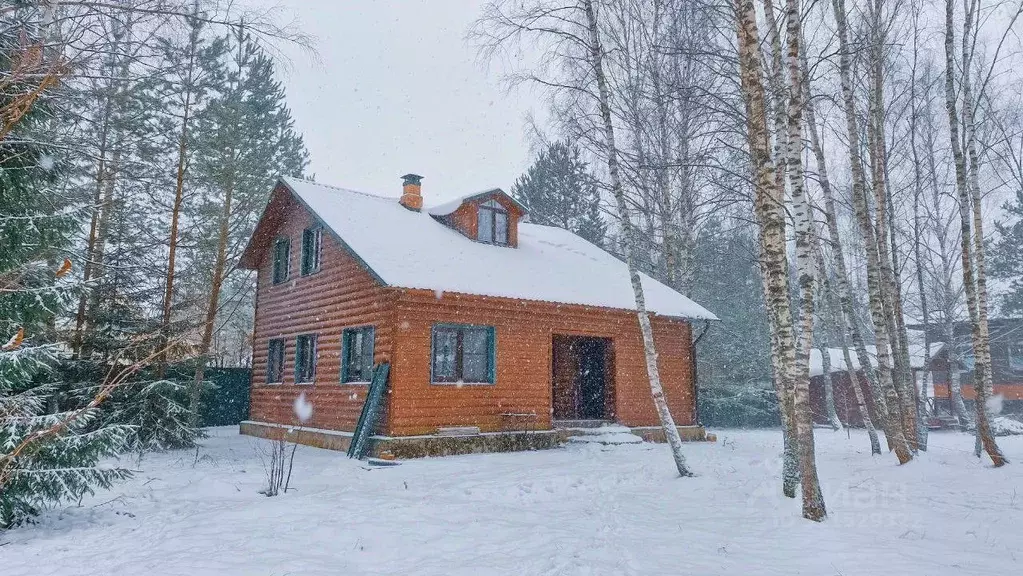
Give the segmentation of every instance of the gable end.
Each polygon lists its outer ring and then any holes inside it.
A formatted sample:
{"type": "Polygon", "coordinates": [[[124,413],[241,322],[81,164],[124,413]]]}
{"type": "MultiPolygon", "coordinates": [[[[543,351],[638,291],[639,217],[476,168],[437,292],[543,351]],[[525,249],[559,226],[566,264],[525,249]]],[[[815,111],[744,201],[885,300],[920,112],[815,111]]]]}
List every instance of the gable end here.
{"type": "Polygon", "coordinates": [[[258,269],[266,253],[271,247],[276,236],[277,231],[285,221],[288,213],[298,206],[317,222],[341,247],[347,253],[382,286],[386,287],[388,284],[375,270],[338,235],[336,231],[293,190],[283,180],[279,180],[271,194],[270,198],[238,262],[238,268],[253,270],[258,269]]]}

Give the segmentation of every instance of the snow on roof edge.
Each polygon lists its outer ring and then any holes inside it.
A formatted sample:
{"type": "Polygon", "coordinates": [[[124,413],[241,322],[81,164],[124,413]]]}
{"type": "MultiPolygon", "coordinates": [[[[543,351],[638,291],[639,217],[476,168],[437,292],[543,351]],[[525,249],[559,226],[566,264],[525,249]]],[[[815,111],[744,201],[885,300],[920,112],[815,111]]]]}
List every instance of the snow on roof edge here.
{"type": "MultiPolygon", "coordinates": [[[[501,288],[466,290],[449,285],[445,286],[442,279],[432,278],[422,282],[402,276],[393,269],[385,270],[372,265],[371,260],[386,268],[391,264],[368,248],[364,259],[357,246],[351,244],[366,240],[355,235],[349,243],[335,224],[347,223],[331,210],[333,198],[320,197],[314,190],[353,195],[374,201],[393,202],[397,213],[403,218],[421,217],[421,213],[398,209],[398,198],[378,195],[330,185],[290,176],[283,176],[279,180],[288,190],[339,242],[359,263],[364,269],[385,286],[438,291],[475,296],[518,299],[531,301],[635,312],[631,291],[629,299],[614,303],[597,298],[579,298],[572,295],[553,294],[564,298],[558,299],[547,297],[552,294],[530,294],[512,293],[501,288]],[[317,210],[317,203],[323,210],[317,210]]],[[[702,306],[647,274],[640,272],[647,295],[648,311],[652,314],[670,318],[717,321],[718,317],[702,306]],[[651,305],[653,301],[664,300],[666,290],[671,293],[671,300],[677,300],[682,305],[651,305]]],[[[564,229],[530,223],[523,225],[522,232],[529,236],[529,230],[549,230],[558,235],[567,235],[575,242],[580,242],[624,267],[624,263],[609,252],[564,229]]],[[[432,225],[451,233],[461,240],[464,236],[428,216],[432,225]]],[[[503,191],[495,188],[489,191],[479,192],[459,200],[459,205],[467,198],[503,191]]],[[[572,247],[556,245],[570,252],[578,251],[572,247]]],[[[540,243],[551,245],[546,238],[539,238],[540,243]]]]}

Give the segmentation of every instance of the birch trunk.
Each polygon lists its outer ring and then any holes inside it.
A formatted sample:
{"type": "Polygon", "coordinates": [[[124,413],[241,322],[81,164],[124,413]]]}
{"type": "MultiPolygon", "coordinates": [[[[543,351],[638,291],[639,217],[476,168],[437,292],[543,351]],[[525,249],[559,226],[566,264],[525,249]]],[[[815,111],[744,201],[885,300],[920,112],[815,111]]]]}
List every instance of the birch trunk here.
{"type": "MultiPolygon", "coordinates": [[[[765,102],[765,111],[768,104],[773,113],[772,118],[774,139],[773,146],[773,158],[776,165],[775,176],[775,185],[779,193],[779,202],[784,202],[784,196],[786,177],[786,151],[785,146],[788,136],[786,113],[788,94],[784,79],[784,66],[780,30],[774,10],[773,0],[763,0],[763,4],[771,49],[771,67],[768,79],[772,97],[765,102]]],[[[783,494],[789,497],[795,498],[795,489],[800,482],[797,422],[794,400],[794,391],[784,383],[784,378],[778,379],[782,364],[778,363],[775,372],[776,376],[775,387],[782,413],[783,439],[783,494]]],[[[768,280],[764,280],[766,293],[768,280]]],[[[781,234],[786,234],[783,227],[781,234]]],[[[783,219],[782,226],[786,224],[783,219]]]]}
{"type": "MultiPolygon", "coordinates": [[[[769,328],[771,332],[771,343],[772,381],[778,398],[783,437],[783,465],[782,470],[783,478],[782,487],[783,495],[790,498],[796,498],[796,489],[799,485],[800,477],[791,398],[786,389],[782,362],[777,341],[778,330],[774,314],[767,314],[769,328]]],[[[771,281],[766,266],[760,265],[761,277],[764,293],[768,293],[771,281]]],[[[766,262],[767,257],[764,248],[765,243],[761,231],[760,244],[760,263],[766,262]]]]}
{"type": "MultiPolygon", "coordinates": [[[[865,397],[867,393],[852,363],[850,351],[843,332],[840,332],[840,344],[847,369],[847,373],[856,402],[856,406],[868,435],[872,455],[881,455],[881,450],[879,440],[865,397]]],[[[836,310],[836,317],[841,318],[841,312],[836,310]]],[[[840,329],[844,329],[845,322],[841,322],[840,329]]]]}
{"type": "Polygon", "coordinates": [[[636,240],[621,179],[611,111],[609,91],[603,68],[603,54],[596,15],[592,0],[583,0],[589,36],[591,65],[595,74],[598,91],[600,112],[605,141],[609,174],[613,193],[622,227],[624,248],[628,269],[636,303],[638,321],[643,338],[646,366],[650,382],[652,397],[664,432],[670,446],[679,476],[686,477],[693,475],[687,466],[682,450],[681,439],[665,399],[657,364],[657,354],[650,321],[645,306],[645,299],[640,276],[635,264],[633,252],[636,240]]]}
{"type": "MultiPolygon", "coordinates": [[[[808,67],[804,52],[802,62],[804,81],[805,110],[811,145],[818,171],[818,178],[824,201],[825,220],[833,255],[838,296],[838,305],[831,315],[837,319],[846,318],[840,324],[840,334],[845,362],[850,373],[851,385],[857,395],[857,402],[866,426],[871,434],[872,453],[880,453],[880,448],[873,452],[877,439],[869,413],[863,407],[865,403],[864,395],[870,395],[882,419],[887,410],[883,396],[872,391],[879,388],[876,375],[860,329],[855,319],[851,286],[843,250],[843,245],[838,227],[837,211],[828,173],[826,159],[816,126],[816,117],[808,75],[808,67]],[[848,354],[848,347],[845,330],[847,326],[857,357],[858,364],[871,387],[863,391],[848,354]]],[[[834,292],[828,287],[826,293],[830,301],[835,300],[834,292]]],[[[821,270],[826,270],[821,254],[821,270]]]]}
{"type": "Polygon", "coordinates": [[[903,434],[914,452],[917,448],[916,409],[915,398],[907,378],[908,370],[908,350],[902,341],[898,317],[901,313],[900,292],[894,266],[895,256],[889,237],[890,213],[887,179],[887,158],[885,147],[883,68],[885,39],[884,29],[881,19],[883,0],[873,0],[870,5],[871,27],[870,64],[870,82],[868,101],[867,135],[870,154],[871,181],[875,202],[875,225],[877,258],[880,275],[879,292],[892,368],[892,379],[899,403],[900,424],[903,434]]]}
{"type": "MultiPolygon", "coordinates": [[[[992,394],[991,360],[982,211],[982,200],[979,183],[979,164],[976,149],[975,106],[973,101],[971,71],[976,20],[978,16],[979,0],[967,0],[968,4],[964,21],[962,68],[963,114],[966,148],[970,163],[969,178],[964,183],[969,190],[969,196],[960,188],[960,207],[964,240],[963,269],[965,290],[971,314],[972,334],[975,362],[974,375],[977,447],[976,453],[979,458],[981,445],[997,468],[1008,463],[997,444],[990,427],[988,401],[992,394]],[[966,250],[970,234],[967,210],[972,201],[972,234],[973,252],[971,263],[966,250]],[[969,264],[975,267],[975,284],[968,279],[967,274],[973,275],[974,270],[968,268],[969,264]]],[[[957,185],[959,178],[959,164],[963,162],[961,149],[957,163],[957,185]]],[[[953,97],[949,113],[950,121],[954,114],[955,101],[953,97]]],[[[950,26],[947,31],[946,50],[952,31],[950,26]]],[[[946,75],[952,74],[952,70],[947,70],[946,75]]]]}
{"type": "Polygon", "coordinates": [[[910,128],[910,145],[914,171],[913,208],[913,245],[917,288],[920,300],[921,313],[924,326],[924,350],[922,383],[918,389],[915,377],[912,382],[917,393],[917,436],[919,449],[926,452],[928,446],[927,403],[928,378],[930,373],[930,317],[926,290],[924,282],[922,249],[923,237],[920,207],[923,190],[923,177],[916,139],[918,127],[917,98],[917,76],[918,32],[917,21],[918,15],[914,14],[913,52],[912,75],[910,83],[910,103],[911,107],[910,128]]]}
{"type": "Polygon", "coordinates": [[[823,372],[822,383],[824,395],[825,409],[830,425],[835,432],[842,429],[843,425],[837,413],[834,395],[834,386],[832,368],[830,360],[830,353],[828,347],[828,343],[825,338],[821,338],[818,347],[818,349],[822,356],[822,366],[823,372]]]}
{"type": "Polygon", "coordinates": [[[834,9],[839,38],[841,89],[847,131],[851,170],[853,178],[852,192],[854,208],[866,248],[867,278],[871,318],[875,331],[879,384],[884,394],[888,417],[884,419],[885,434],[900,463],[906,463],[912,459],[912,452],[903,431],[899,397],[894,385],[888,348],[890,342],[881,291],[877,245],[867,203],[864,174],[859,151],[860,146],[851,76],[851,49],[848,37],[844,0],[833,0],[834,9]]]}
{"type": "MultiPolygon", "coordinates": [[[[796,362],[797,349],[788,297],[788,266],[784,230],[783,191],[779,188],[771,148],[766,116],[766,100],[763,82],[763,67],[759,52],[759,34],[756,19],[756,11],[752,0],[737,0],[736,11],[741,89],[745,105],[749,147],[755,183],[754,206],[760,228],[762,267],[766,285],[765,301],[768,312],[773,318],[774,337],[771,344],[777,350],[780,378],[785,390],[799,390],[795,385],[798,376],[807,366],[800,367],[796,362]]],[[[799,414],[800,399],[795,397],[803,499],[803,516],[816,521],[823,520],[826,514],[812,459],[813,444],[812,427],[808,426],[808,409],[799,414]]],[[[804,379],[802,389],[808,392],[808,382],[804,379]]]]}
{"type": "Polygon", "coordinates": [[[969,417],[962,394],[961,375],[959,370],[953,367],[953,356],[949,355],[950,361],[949,378],[951,401],[952,404],[951,409],[958,422],[961,429],[965,429],[973,427],[972,419],[969,417]]]}
{"type": "Polygon", "coordinates": [[[832,324],[836,326],[840,348],[842,352],[847,374],[856,402],[856,408],[868,433],[868,437],[871,447],[871,454],[881,454],[879,441],[868,406],[866,405],[865,396],[870,391],[865,391],[862,383],[853,364],[846,334],[847,324],[828,276],[824,262],[823,252],[818,244],[817,256],[819,260],[819,267],[822,271],[823,293],[832,324]]]}
{"type": "Polygon", "coordinates": [[[788,131],[786,163],[792,200],[792,207],[796,231],[796,259],[801,298],[801,328],[798,336],[795,363],[790,367],[792,371],[793,407],[796,419],[797,438],[800,461],[804,518],[818,521],[826,518],[826,511],[817,473],[812,415],[809,399],[809,358],[812,347],[816,281],[812,250],[815,238],[809,204],[805,189],[802,159],[803,135],[802,71],[800,66],[801,16],[798,0],[786,0],[787,63],[790,89],[787,110],[788,131]]]}

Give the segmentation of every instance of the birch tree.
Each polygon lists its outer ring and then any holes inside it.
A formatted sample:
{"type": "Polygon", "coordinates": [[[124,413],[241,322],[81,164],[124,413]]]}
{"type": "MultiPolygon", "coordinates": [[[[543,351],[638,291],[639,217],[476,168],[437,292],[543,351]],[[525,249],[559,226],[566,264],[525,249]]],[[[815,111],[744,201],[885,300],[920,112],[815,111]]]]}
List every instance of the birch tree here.
{"type": "Polygon", "coordinates": [[[645,360],[653,400],[679,475],[685,477],[693,475],[686,463],[679,434],[667,404],[660,378],[656,348],[636,258],[637,233],[624,187],[612,111],[612,95],[605,68],[607,54],[602,45],[600,13],[592,0],[580,0],[560,3],[537,2],[525,5],[499,1],[488,4],[483,17],[477,24],[473,35],[482,42],[484,50],[496,50],[506,43],[531,35],[552,48],[553,63],[561,69],[560,77],[546,78],[541,75],[544,70],[533,70],[524,78],[549,87],[562,87],[583,98],[598,119],[594,127],[599,137],[594,139],[600,155],[606,163],[610,191],[613,197],[621,237],[620,241],[635,299],[637,318],[644,344],[645,360]],[[565,73],[573,68],[577,76],[565,73]]]}
{"type": "Polygon", "coordinates": [[[845,116],[847,143],[852,180],[852,191],[853,203],[862,239],[866,247],[866,262],[870,315],[874,327],[877,356],[879,385],[884,395],[887,415],[883,422],[886,436],[901,464],[912,460],[912,452],[903,430],[900,399],[893,380],[888,323],[882,292],[880,268],[874,225],[871,220],[865,188],[866,180],[861,159],[857,114],[851,76],[852,56],[844,0],[833,0],[833,4],[839,40],[839,66],[843,111],[845,116]]]}
{"type": "Polygon", "coordinates": [[[975,113],[971,84],[972,49],[977,0],[966,0],[963,26],[961,79],[963,99],[965,134],[960,136],[959,115],[955,87],[956,70],[955,55],[954,0],[945,0],[945,100],[949,126],[950,143],[954,160],[959,203],[963,284],[972,331],[972,342],[975,360],[974,383],[976,394],[976,432],[978,439],[978,457],[981,445],[997,468],[1008,463],[998,446],[991,431],[987,403],[991,390],[990,345],[988,327],[987,291],[984,263],[983,226],[981,200],[978,180],[973,117],[975,113]],[[970,169],[973,174],[968,174],[962,141],[970,155],[970,169]]]}
{"type": "MultiPolygon", "coordinates": [[[[876,376],[861,332],[855,320],[852,292],[838,224],[838,217],[824,150],[817,128],[816,111],[810,83],[809,72],[804,50],[802,55],[803,85],[807,128],[810,134],[811,149],[816,162],[818,181],[824,201],[824,218],[833,257],[836,290],[826,284],[824,292],[832,308],[831,315],[836,321],[845,363],[861,416],[868,431],[872,454],[880,454],[880,447],[870,414],[866,408],[865,397],[870,394],[871,389],[863,390],[851,360],[846,334],[850,336],[857,356],[858,365],[866,378],[876,386],[876,376]]],[[[876,406],[884,406],[882,397],[872,397],[876,406]]],[[[820,267],[823,274],[827,267],[821,254],[820,267]]],[[[825,273],[825,283],[830,284],[825,273]]]]}
{"type": "MultiPolygon", "coordinates": [[[[764,72],[759,50],[760,44],[756,10],[752,0],[736,0],[737,41],[742,95],[745,106],[749,149],[755,184],[755,211],[761,231],[761,253],[766,283],[765,298],[776,332],[773,343],[777,350],[781,378],[786,389],[793,391],[800,465],[800,473],[804,518],[821,522],[827,515],[820,491],[813,455],[812,421],[804,394],[808,387],[808,363],[800,366],[797,359],[809,354],[812,335],[804,334],[797,345],[788,298],[788,268],[784,232],[784,195],[776,175],[776,166],[772,157],[767,117],[766,97],[763,82],[764,72]]],[[[792,161],[792,151],[801,145],[801,139],[792,143],[791,135],[800,133],[802,120],[799,84],[799,28],[798,5],[792,0],[786,4],[786,13],[796,15],[793,22],[788,23],[789,82],[797,88],[790,94],[788,119],[789,137],[787,161],[792,161]]],[[[801,288],[813,287],[813,275],[806,271],[810,247],[808,243],[801,246],[801,288]]],[[[804,219],[800,233],[805,235],[808,230],[804,219]]],[[[801,171],[794,170],[796,180],[802,177],[801,171]]],[[[810,238],[804,235],[803,242],[809,242],[810,238]]],[[[806,323],[812,330],[812,319],[806,323]]]]}

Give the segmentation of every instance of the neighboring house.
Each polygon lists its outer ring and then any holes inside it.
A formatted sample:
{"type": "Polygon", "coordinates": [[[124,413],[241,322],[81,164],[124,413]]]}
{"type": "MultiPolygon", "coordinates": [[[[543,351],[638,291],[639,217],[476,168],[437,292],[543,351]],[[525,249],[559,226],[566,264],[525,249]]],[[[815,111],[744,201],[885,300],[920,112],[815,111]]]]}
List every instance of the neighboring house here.
{"type": "MultiPolygon", "coordinates": [[[[497,188],[424,210],[419,175],[405,175],[402,198],[379,197],[288,177],[278,182],[239,264],[257,272],[250,422],[243,423],[242,433],[267,436],[296,423],[291,405],[301,392],[311,400],[315,411],[299,441],[334,448],[346,448],[362,409],[374,364],[390,363],[390,375],[375,445],[405,455],[464,452],[548,445],[559,427],[594,421],[622,423],[653,439],[659,421],[652,401],[632,289],[625,264],[598,247],[563,229],[527,223],[525,207],[497,188]],[[526,439],[526,446],[509,446],[503,439],[526,439]]],[[[671,412],[686,437],[703,438],[696,421],[695,364],[690,319],[715,319],[714,314],[645,274],[642,281],[659,356],[658,365],[671,412]]]]}
{"type": "MultiPolygon", "coordinates": [[[[993,393],[1002,399],[1002,412],[1007,413],[1023,414],[1023,318],[991,318],[989,324],[993,393]]],[[[947,347],[934,356],[930,365],[930,374],[933,381],[933,398],[936,409],[942,414],[951,414],[951,397],[950,380],[954,375],[953,370],[958,374],[964,399],[971,411],[976,394],[973,385],[974,356],[972,351],[971,328],[970,322],[956,322],[953,327],[954,347],[947,347]]],[[[945,339],[944,326],[932,325],[927,328],[932,339],[945,339]]]]}
{"type": "MultiPolygon", "coordinates": [[[[863,427],[863,420],[851,385],[852,381],[847,370],[842,349],[838,348],[829,348],[830,370],[830,379],[833,389],[836,412],[844,426],[863,427]]],[[[824,387],[825,379],[821,350],[815,349],[810,352],[810,400],[814,424],[830,425],[826,407],[824,387]]],[[[910,363],[918,388],[922,385],[921,375],[925,365],[924,344],[912,342],[909,346],[910,363]]],[[[850,349],[852,367],[857,378],[863,387],[868,386],[865,374],[861,369],[854,349],[850,349]]],[[[864,400],[873,421],[878,422],[876,409],[868,388],[864,388],[865,392],[864,400]]],[[[942,342],[930,342],[930,357],[933,358],[945,348],[942,342]]],[[[866,347],[872,366],[877,367],[876,348],[871,345],[866,347]]]]}

